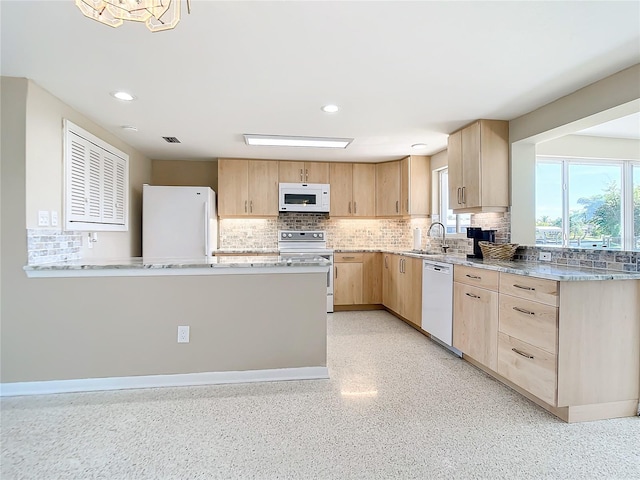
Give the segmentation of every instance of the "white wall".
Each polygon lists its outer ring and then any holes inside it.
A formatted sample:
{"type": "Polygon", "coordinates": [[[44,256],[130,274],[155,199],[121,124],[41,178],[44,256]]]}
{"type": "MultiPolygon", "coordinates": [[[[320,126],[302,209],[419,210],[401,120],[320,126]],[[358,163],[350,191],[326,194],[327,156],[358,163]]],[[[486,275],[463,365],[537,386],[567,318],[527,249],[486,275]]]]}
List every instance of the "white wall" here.
{"type": "Polygon", "coordinates": [[[537,155],[542,155],[566,157],[593,158],[606,159],[619,159],[640,160],[640,140],[611,138],[579,135],[569,135],[552,140],[536,144],[536,151],[537,155]]]}
{"type": "Polygon", "coordinates": [[[565,136],[583,129],[640,111],[640,63],[592,84],[529,113],[509,122],[511,151],[511,196],[512,242],[527,245],[535,245],[535,170],[536,144],[565,136]]]}

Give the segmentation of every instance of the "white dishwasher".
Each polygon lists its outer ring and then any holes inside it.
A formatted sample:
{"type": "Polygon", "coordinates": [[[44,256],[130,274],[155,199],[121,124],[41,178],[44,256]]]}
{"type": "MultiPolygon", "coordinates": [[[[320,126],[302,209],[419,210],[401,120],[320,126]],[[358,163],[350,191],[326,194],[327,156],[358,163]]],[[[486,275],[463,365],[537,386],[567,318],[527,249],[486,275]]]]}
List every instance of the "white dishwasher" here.
{"type": "Polygon", "coordinates": [[[422,295],[422,329],[429,333],[434,341],[438,342],[457,355],[462,357],[462,353],[452,346],[453,334],[453,265],[429,260],[423,260],[422,295]]]}

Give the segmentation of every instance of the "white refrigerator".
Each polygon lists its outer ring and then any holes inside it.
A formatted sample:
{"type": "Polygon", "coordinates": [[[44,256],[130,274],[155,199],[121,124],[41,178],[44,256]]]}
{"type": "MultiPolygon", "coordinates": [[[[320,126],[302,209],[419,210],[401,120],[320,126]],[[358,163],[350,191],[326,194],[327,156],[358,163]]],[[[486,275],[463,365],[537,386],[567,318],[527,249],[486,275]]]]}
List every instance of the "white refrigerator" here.
{"type": "Polygon", "coordinates": [[[159,258],[190,259],[211,257],[218,246],[218,228],[215,198],[215,192],[208,187],[154,186],[143,184],[142,253],[144,258],[159,258]]]}

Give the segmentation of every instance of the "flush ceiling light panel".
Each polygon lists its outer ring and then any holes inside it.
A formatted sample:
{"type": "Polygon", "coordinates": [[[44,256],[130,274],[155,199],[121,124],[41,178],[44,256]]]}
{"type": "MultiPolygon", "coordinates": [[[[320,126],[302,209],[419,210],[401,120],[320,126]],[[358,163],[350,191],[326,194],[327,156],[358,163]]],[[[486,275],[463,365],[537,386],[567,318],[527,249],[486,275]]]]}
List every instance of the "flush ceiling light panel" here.
{"type": "Polygon", "coordinates": [[[297,147],[328,148],[345,148],[354,140],[351,138],[338,138],[316,137],[290,136],[264,135],[252,134],[244,134],[245,141],[247,145],[256,146],[274,146],[297,147]]]}

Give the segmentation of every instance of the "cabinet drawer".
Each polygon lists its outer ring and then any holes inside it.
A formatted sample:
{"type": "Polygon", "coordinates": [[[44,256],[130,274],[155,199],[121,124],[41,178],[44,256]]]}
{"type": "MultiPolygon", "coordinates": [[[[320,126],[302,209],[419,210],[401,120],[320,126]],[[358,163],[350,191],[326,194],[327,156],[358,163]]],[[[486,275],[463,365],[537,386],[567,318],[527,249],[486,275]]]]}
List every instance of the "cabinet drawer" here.
{"type": "Polygon", "coordinates": [[[334,263],[363,263],[364,254],[362,253],[335,253],[334,256],[334,263]]]}
{"type": "Polygon", "coordinates": [[[500,276],[500,293],[506,294],[531,300],[554,306],[559,306],[558,285],[556,281],[518,275],[503,273],[500,276]]]}
{"type": "Polygon", "coordinates": [[[544,350],[552,354],[557,354],[557,323],[558,309],[552,306],[500,293],[499,298],[499,331],[544,350]]]}
{"type": "Polygon", "coordinates": [[[477,268],[458,265],[454,265],[454,281],[487,289],[497,291],[499,282],[499,272],[477,268]]]}
{"type": "Polygon", "coordinates": [[[498,344],[498,373],[515,384],[549,404],[555,406],[556,402],[557,382],[556,366],[557,356],[511,337],[503,333],[499,333],[498,344]]]}

